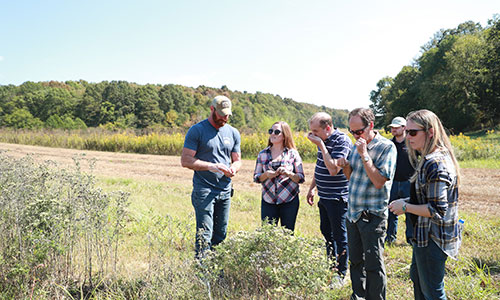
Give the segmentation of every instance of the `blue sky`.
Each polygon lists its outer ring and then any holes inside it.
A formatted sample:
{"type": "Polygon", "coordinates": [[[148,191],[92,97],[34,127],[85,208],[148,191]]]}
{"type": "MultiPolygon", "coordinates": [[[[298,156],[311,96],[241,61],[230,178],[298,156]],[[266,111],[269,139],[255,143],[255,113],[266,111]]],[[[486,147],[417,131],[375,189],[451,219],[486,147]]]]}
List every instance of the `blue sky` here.
{"type": "Polygon", "coordinates": [[[92,82],[124,80],[141,84],[180,84],[193,87],[201,85],[216,87],[227,85],[229,89],[252,92],[258,91],[275,94],[302,102],[349,110],[370,105],[369,92],[376,88],[377,81],[385,76],[394,76],[420,54],[420,48],[440,29],[454,28],[461,23],[470,20],[486,25],[495,13],[500,13],[500,1],[496,0],[368,1],[299,1],[293,0],[213,1],[105,1],[74,1],[70,0],[22,1],[0,0],[0,84],[20,84],[26,81],[71,80],[83,79],[92,82]]]}

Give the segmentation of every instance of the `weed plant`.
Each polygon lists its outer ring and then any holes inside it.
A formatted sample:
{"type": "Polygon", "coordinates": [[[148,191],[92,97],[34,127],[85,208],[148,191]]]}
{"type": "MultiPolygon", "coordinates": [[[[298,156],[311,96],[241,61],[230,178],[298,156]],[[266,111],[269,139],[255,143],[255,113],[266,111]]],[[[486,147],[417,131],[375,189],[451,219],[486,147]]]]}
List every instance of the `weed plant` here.
{"type": "Polygon", "coordinates": [[[80,169],[81,159],[75,157],[75,168],[71,170],[59,169],[54,163],[48,162],[39,165],[29,156],[16,160],[0,152],[0,275],[0,289],[2,297],[13,298],[37,298],[47,294],[55,296],[70,292],[76,287],[72,285],[76,280],[87,289],[94,289],[103,277],[116,271],[117,252],[125,220],[128,195],[118,192],[111,194],[104,193],[96,186],[92,175],[82,173],[80,169]]]}
{"type": "Polygon", "coordinates": [[[266,224],[252,232],[240,232],[229,238],[200,264],[201,273],[208,272],[207,278],[214,297],[218,299],[247,299],[251,298],[262,299],[306,299],[314,295],[315,299],[330,297],[328,291],[328,283],[332,276],[323,247],[324,243],[319,240],[310,240],[295,236],[288,230],[281,227],[266,224]]]}

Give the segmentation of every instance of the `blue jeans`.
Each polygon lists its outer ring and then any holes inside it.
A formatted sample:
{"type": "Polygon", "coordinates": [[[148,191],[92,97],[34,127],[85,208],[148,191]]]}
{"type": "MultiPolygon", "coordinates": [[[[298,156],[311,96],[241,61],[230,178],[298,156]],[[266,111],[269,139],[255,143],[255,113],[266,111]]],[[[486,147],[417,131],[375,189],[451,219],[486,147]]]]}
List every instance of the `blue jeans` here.
{"type": "MultiPolygon", "coordinates": [[[[397,199],[410,197],[410,181],[393,181],[390,193],[390,198],[389,203],[397,199]]],[[[391,243],[396,241],[397,233],[398,220],[398,216],[394,214],[389,210],[388,224],[387,231],[387,235],[385,241],[391,243]]],[[[413,229],[408,213],[405,217],[406,231],[406,239],[409,244],[410,240],[413,235],[413,229]]]]}
{"type": "Polygon", "coordinates": [[[223,241],[226,237],[230,206],[230,191],[213,190],[208,188],[202,188],[204,189],[193,190],[191,197],[192,203],[195,210],[196,222],[196,235],[195,250],[197,258],[202,258],[206,250],[211,249],[215,246],[223,241]]]}
{"type": "Polygon", "coordinates": [[[350,298],[354,300],[363,299],[385,299],[386,295],[387,279],[383,256],[384,248],[384,241],[387,223],[387,219],[369,213],[369,222],[365,222],[361,218],[356,222],[347,221],[347,227],[350,267],[350,273],[353,293],[350,298]]]}
{"type": "Polygon", "coordinates": [[[299,207],[299,195],[297,194],[292,201],[280,204],[272,204],[268,203],[263,200],[261,202],[261,218],[263,222],[266,218],[270,223],[277,224],[279,220],[282,226],[292,231],[294,231],[297,216],[299,207]]]}
{"type": "Polygon", "coordinates": [[[333,266],[341,276],[345,276],[347,271],[348,261],[348,244],[347,240],[346,217],[348,204],[342,200],[325,200],[321,199],[318,203],[320,218],[320,229],[326,241],[326,249],[328,258],[337,263],[333,266]]]}
{"type": "Polygon", "coordinates": [[[417,300],[431,300],[435,299],[446,300],[444,285],[445,263],[447,259],[447,255],[438,247],[436,243],[429,238],[428,247],[417,247],[414,243],[413,248],[413,252],[412,261],[410,269],[410,276],[414,286],[414,298],[417,300]]]}

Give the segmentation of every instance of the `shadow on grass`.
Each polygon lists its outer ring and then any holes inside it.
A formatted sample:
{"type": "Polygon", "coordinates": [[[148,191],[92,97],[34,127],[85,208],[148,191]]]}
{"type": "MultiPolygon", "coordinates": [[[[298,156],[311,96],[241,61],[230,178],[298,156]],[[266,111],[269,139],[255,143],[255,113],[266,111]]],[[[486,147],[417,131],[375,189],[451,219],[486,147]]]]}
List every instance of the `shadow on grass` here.
{"type": "Polygon", "coordinates": [[[481,269],[488,270],[491,275],[500,275],[500,262],[496,260],[492,259],[485,260],[480,258],[474,257],[470,258],[478,268],[481,269]]]}

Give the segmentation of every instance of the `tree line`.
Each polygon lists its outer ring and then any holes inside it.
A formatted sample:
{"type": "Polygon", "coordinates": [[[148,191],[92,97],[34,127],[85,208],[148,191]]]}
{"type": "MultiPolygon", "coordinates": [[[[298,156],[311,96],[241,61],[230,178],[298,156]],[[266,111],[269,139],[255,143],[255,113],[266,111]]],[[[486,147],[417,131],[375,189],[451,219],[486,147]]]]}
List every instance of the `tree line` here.
{"type": "Polygon", "coordinates": [[[318,111],[325,111],[332,115],[336,126],[347,127],[347,110],[338,110],[322,106],[296,102],[292,99],[261,92],[252,93],[232,91],[225,86],[214,88],[203,86],[194,88],[171,84],[162,85],[156,84],[141,85],[124,81],[105,81],[94,83],[80,80],[61,82],[57,81],[39,82],[26,82],[19,85],[0,85],[0,127],[6,127],[31,129],[48,128],[77,129],[102,126],[112,129],[129,128],[141,129],[148,128],[158,128],[176,130],[182,130],[207,117],[210,112],[209,106],[214,96],[225,95],[233,100],[233,115],[229,122],[244,132],[254,132],[267,129],[277,120],[283,120],[289,123],[293,129],[299,131],[308,130],[308,120],[312,114],[318,111]]]}
{"type": "Polygon", "coordinates": [[[370,93],[371,107],[376,113],[376,126],[382,127],[390,123],[391,119],[396,116],[406,116],[409,111],[425,108],[434,111],[441,119],[446,127],[456,133],[486,128],[493,128],[499,124],[500,116],[500,15],[495,15],[484,29],[479,23],[470,21],[463,23],[452,29],[440,30],[432,37],[428,43],[421,47],[421,55],[413,61],[411,65],[404,66],[394,78],[386,77],[379,80],[377,84],[377,89],[370,93]]]}

